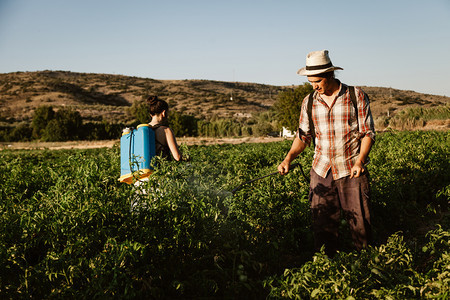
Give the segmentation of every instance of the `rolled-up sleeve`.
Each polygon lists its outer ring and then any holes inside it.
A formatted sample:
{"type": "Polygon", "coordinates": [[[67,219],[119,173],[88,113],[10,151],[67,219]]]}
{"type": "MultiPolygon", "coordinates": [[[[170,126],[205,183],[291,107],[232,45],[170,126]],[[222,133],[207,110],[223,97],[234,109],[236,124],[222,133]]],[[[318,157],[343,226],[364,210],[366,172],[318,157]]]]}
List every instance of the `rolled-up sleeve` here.
{"type": "Polygon", "coordinates": [[[296,136],[309,146],[311,143],[311,133],[308,115],[307,112],[307,108],[309,97],[310,96],[306,96],[303,100],[299,119],[299,125],[296,136]]]}
{"type": "Polygon", "coordinates": [[[360,88],[356,89],[358,98],[361,101],[358,101],[358,118],[359,130],[361,137],[369,136],[374,142],[376,136],[373,118],[370,108],[368,95],[361,90],[360,88]]]}

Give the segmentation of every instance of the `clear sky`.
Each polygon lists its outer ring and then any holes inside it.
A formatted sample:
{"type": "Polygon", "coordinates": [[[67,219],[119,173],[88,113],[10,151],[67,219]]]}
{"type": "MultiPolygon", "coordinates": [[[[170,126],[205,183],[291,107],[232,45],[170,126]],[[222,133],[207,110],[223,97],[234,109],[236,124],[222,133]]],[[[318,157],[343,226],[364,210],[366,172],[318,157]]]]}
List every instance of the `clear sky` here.
{"type": "Polygon", "coordinates": [[[305,57],[309,51],[328,49],[334,65],[345,68],[336,74],[343,82],[353,85],[389,87],[438,95],[450,96],[450,0],[268,0],[18,0],[0,0],[0,73],[20,71],[61,70],[77,72],[118,74],[157,79],[199,79],[247,82],[281,85],[302,84],[307,78],[296,74],[297,70],[305,65],[305,57]]]}

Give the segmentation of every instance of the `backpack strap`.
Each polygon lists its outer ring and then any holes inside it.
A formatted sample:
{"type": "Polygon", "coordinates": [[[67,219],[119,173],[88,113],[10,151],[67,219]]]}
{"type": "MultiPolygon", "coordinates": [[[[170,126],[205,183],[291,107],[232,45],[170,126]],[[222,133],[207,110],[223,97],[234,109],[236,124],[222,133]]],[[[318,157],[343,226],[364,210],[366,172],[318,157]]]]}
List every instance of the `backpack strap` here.
{"type": "Polygon", "coordinates": [[[155,125],[149,125],[149,126],[155,133],[155,143],[157,143],[161,145],[163,144],[157,139],[156,135],[156,131],[159,127],[160,129],[161,124],[157,124],[155,125]]]}
{"type": "Polygon", "coordinates": [[[149,127],[153,129],[154,130],[155,130],[161,126],[161,124],[151,125],[149,123],[149,127]]]}
{"type": "Polygon", "coordinates": [[[354,86],[348,86],[350,93],[350,97],[356,112],[358,111],[357,108],[356,92],[354,86]]]}
{"type": "Polygon", "coordinates": [[[315,147],[315,134],[314,123],[312,117],[312,109],[314,97],[314,92],[313,92],[309,94],[308,104],[307,107],[307,111],[309,123],[309,127],[310,129],[312,142],[315,147]]]}

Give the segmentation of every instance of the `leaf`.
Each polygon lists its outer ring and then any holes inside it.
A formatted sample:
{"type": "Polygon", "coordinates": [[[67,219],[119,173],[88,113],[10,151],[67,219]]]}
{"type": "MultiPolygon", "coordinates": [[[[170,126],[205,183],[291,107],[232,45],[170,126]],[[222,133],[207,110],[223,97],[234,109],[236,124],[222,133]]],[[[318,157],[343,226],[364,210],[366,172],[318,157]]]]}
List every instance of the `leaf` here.
{"type": "Polygon", "coordinates": [[[377,275],[381,276],[381,272],[377,269],[376,268],[372,268],[371,271],[373,273],[377,275]]]}
{"type": "Polygon", "coordinates": [[[387,265],[390,264],[396,260],[394,258],[390,258],[388,261],[387,260],[385,264],[387,265]]]}
{"type": "Polygon", "coordinates": [[[314,289],[312,293],[311,294],[311,298],[315,298],[320,292],[320,290],[318,289],[314,289]]]}

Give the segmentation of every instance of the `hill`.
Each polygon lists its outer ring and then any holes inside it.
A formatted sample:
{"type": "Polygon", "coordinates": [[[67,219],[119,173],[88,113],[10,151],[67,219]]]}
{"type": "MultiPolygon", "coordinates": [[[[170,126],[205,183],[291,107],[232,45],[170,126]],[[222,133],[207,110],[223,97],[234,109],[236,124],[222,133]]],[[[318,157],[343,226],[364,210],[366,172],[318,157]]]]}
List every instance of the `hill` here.
{"type": "Polygon", "coordinates": [[[267,110],[274,102],[279,91],[286,88],[268,85],[249,83],[238,83],[201,80],[159,80],[118,75],[77,73],[62,71],[44,71],[40,72],[23,72],[0,74],[0,121],[8,123],[13,123],[30,120],[35,109],[41,105],[51,105],[55,107],[70,106],[79,111],[84,119],[94,121],[108,120],[110,122],[127,122],[130,118],[127,111],[134,101],[144,99],[149,95],[157,95],[169,102],[171,108],[184,113],[207,119],[216,116],[225,118],[250,116],[250,114],[267,110]]]}
{"type": "MultiPolygon", "coordinates": [[[[248,118],[259,112],[267,111],[274,103],[278,93],[294,86],[276,86],[252,83],[203,80],[160,80],[119,75],[103,74],[79,73],[64,71],[41,71],[37,72],[20,72],[0,74],[0,125],[5,126],[14,126],[22,122],[30,122],[35,109],[42,105],[51,105],[55,107],[69,106],[79,111],[83,119],[87,121],[100,121],[105,120],[111,123],[127,123],[133,119],[128,112],[134,101],[144,99],[149,95],[157,95],[163,99],[167,100],[172,109],[201,118],[210,119],[215,117],[224,118],[248,118]]],[[[383,116],[392,115],[407,107],[431,107],[450,103],[450,97],[432,95],[390,88],[374,87],[363,87],[370,97],[372,111],[375,119],[383,116]]]]}

